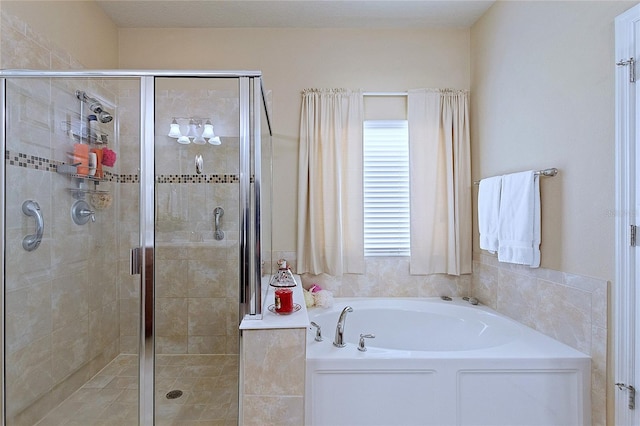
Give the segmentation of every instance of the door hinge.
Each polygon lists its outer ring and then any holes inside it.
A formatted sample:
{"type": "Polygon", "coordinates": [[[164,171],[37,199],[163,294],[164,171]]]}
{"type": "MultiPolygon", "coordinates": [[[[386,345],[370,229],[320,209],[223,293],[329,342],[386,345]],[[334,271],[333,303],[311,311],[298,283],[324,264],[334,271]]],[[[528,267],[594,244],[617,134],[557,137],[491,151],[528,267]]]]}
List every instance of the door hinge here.
{"type": "Polygon", "coordinates": [[[626,60],[621,60],[616,63],[617,66],[629,66],[629,82],[634,83],[635,81],[635,59],[632,57],[626,60]]]}
{"type": "Polygon", "coordinates": [[[616,383],[615,386],[617,386],[619,390],[627,389],[628,393],[628,408],[631,409],[635,409],[635,397],[636,391],[634,387],[630,385],[627,385],[623,383],[616,383]]]}
{"type": "Polygon", "coordinates": [[[637,228],[639,228],[635,225],[630,225],[629,244],[632,248],[633,247],[637,245],[637,228]]]}

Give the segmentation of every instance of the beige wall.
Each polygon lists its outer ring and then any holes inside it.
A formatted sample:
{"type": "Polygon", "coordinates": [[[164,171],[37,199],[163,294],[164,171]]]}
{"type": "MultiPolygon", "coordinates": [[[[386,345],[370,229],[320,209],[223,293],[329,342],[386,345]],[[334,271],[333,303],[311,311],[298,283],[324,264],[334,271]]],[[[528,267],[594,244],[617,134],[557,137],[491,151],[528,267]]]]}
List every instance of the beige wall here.
{"type": "Polygon", "coordinates": [[[83,68],[102,69],[117,68],[118,45],[117,40],[117,29],[115,25],[94,1],[67,1],[61,0],[27,1],[23,0],[15,1],[1,0],[0,6],[2,10],[21,19],[32,29],[37,29],[37,35],[42,41],[64,49],[64,54],[80,61],[83,68]]]}
{"type": "MultiPolygon", "coordinates": [[[[614,272],[614,17],[634,4],[630,2],[532,2],[497,2],[471,29],[472,84],[472,167],[474,179],[521,170],[557,167],[561,172],[556,178],[542,179],[542,252],[541,267],[611,280],[614,272]]],[[[477,228],[474,224],[475,248],[478,251],[477,228]]]]}
{"type": "MultiPolygon", "coordinates": [[[[301,90],[310,87],[336,87],[359,88],[371,91],[403,91],[411,88],[438,87],[469,88],[469,30],[365,30],[343,29],[140,29],[122,28],[120,32],[120,68],[210,69],[239,69],[262,70],[266,86],[273,93],[274,168],[275,206],[281,206],[274,214],[277,220],[273,232],[274,251],[295,251],[296,237],[298,139],[301,90]]],[[[397,100],[391,100],[395,112],[397,108],[397,100]]]]}

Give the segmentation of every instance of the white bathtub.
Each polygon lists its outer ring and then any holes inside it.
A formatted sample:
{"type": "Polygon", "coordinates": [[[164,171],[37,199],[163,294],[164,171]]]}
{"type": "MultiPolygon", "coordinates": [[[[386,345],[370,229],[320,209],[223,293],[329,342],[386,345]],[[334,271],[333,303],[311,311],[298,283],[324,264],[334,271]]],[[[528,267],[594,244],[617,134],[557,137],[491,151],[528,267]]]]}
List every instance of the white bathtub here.
{"type": "Polygon", "coordinates": [[[459,299],[447,302],[437,298],[415,299],[361,299],[336,299],[333,309],[310,308],[308,317],[322,327],[323,342],[315,342],[315,329],[310,327],[307,337],[305,424],[310,426],[403,425],[525,425],[548,426],[590,425],[590,357],[482,306],[473,306],[459,299]],[[347,314],[344,336],[347,347],[337,348],[333,344],[338,317],[344,306],[352,306],[353,312],[347,314]],[[375,339],[366,339],[367,352],[357,351],[359,334],[375,334],[375,339]]]}

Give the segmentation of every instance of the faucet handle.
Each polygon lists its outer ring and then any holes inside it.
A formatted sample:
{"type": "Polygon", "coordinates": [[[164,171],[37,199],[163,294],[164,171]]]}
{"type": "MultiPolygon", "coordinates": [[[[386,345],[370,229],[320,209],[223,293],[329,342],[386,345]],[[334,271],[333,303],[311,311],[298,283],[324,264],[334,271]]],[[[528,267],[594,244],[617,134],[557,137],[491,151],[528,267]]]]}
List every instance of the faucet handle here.
{"type": "Polygon", "coordinates": [[[89,216],[90,217],[92,222],[95,222],[95,211],[88,209],[81,209],[79,213],[80,216],[85,217],[89,216]]]}
{"type": "Polygon", "coordinates": [[[473,297],[463,297],[462,299],[469,302],[472,305],[478,305],[479,302],[477,298],[473,297]]]}
{"type": "Polygon", "coordinates": [[[363,352],[367,351],[367,348],[365,346],[365,338],[375,338],[375,335],[373,334],[360,334],[360,336],[358,348],[359,351],[363,352]]]}
{"type": "Polygon", "coordinates": [[[321,326],[316,323],[312,321],[311,323],[310,321],[311,326],[315,327],[316,329],[316,333],[315,338],[314,340],[318,342],[323,341],[323,339],[321,333],[321,326]]]}

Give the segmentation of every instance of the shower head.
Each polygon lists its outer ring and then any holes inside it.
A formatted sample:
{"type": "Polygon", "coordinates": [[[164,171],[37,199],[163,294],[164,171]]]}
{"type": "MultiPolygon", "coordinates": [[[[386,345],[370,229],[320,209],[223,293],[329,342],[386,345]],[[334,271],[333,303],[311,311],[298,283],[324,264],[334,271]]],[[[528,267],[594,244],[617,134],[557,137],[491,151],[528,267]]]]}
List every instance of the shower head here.
{"type": "Polygon", "coordinates": [[[90,110],[96,114],[98,119],[102,123],[107,123],[113,121],[113,116],[109,113],[103,110],[102,104],[98,100],[87,95],[86,92],[77,90],[76,95],[81,101],[87,103],[90,110]]]}
{"type": "Polygon", "coordinates": [[[95,99],[91,98],[88,98],[89,105],[89,109],[93,112],[97,114],[98,114],[103,111],[101,103],[95,99]]]}
{"type": "Polygon", "coordinates": [[[102,123],[108,123],[112,121],[113,120],[113,116],[109,113],[105,111],[101,110],[98,114],[97,119],[102,123]]]}

